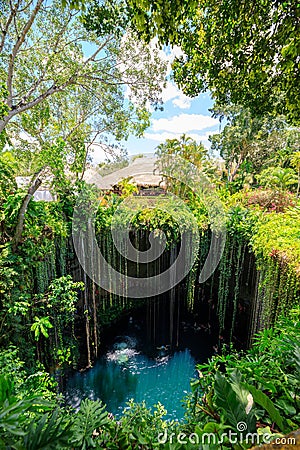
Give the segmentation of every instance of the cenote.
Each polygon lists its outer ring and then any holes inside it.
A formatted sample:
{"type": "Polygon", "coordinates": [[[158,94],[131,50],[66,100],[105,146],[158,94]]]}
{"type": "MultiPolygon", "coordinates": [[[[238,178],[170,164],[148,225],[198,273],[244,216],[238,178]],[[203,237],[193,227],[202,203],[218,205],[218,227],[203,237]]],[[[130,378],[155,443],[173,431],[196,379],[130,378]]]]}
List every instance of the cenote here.
{"type": "MultiPolygon", "coordinates": [[[[78,279],[84,281],[85,288],[77,309],[78,318],[75,323],[80,343],[80,363],[77,371],[66,375],[62,383],[66,403],[78,410],[82,399],[101,400],[115,417],[120,418],[130,399],[138,403],[145,401],[147,407],[152,407],[159,402],[167,409],[166,419],[182,420],[184,416],[183,399],[191,393],[190,380],[199,377],[196,368],[197,363],[204,363],[226,343],[233,342],[236,347],[246,347],[251,334],[250,319],[258,295],[255,289],[257,276],[253,256],[249,253],[246,243],[234,239],[227,240],[222,261],[215,274],[204,283],[199,283],[199,276],[210,247],[211,235],[209,230],[200,236],[199,254],[194,267],[183,280],[164,293],[148,298],[131,299],[127,287],[124,283],[124,295],[120,296],[100,288],[89,278],[76,261],[74,272],[78,279]],[[85,310],[91,311],[89,320],[82,320],[85,310]]],[[[175,239],[176,224],[167,225],[172,233],[169,246],[152,264],[132,264],[122,258],[113,243],[110,230],[103,230],[99,244],[102,252],[109,264],[128,276],[139,277],[151,277],[166,270],[177,258],[182,244],[175,239]]],[[[148,251],[150,229],[131,231],[131,241],[140,252],[148,251]]],[[[92,261],[93,248],[83,248],[82,252],[92,261]]],[[[254,317],[254,327],[258,323],[254,317]]]]}
{"type": "Polygon", "coordinates": [[[126,210],[118,223],[128,223],[128,213],[131,220],[128,240],[116,229],[121,238],[117,249],[112,235],[110,222],[100,223],[96,229],[95,240],[86,239],[84,229],[78,241],[77,249],[69,263],[73,279],[83,282],[84,288],[79,294],[74,321],[74,337],[77,343],[77,359],[76,370],[64,374],[61,385],[65,404],[80,412],[83,400],[99,400],[106,405],[106,410],[121,423],[126,419],[125,411],[131,414],[136,405],[145,402],[146,407],[152,409],[159,403],[167,410],[164,419],[172,423],[184,424],[191,410],[190,406],[195,397],[191,390],[191,378],[198,384],[200,379],[197,364],[207,363],[213,354],[221,354],[224,348],[246,349],[250,347],[255,333],[273,323],[282,309],[277,299],[284,296],[286,304],[292,304],[296,291],[292,279],[269,266],[258,268],[256,259],[247,239],[235,233],[227,233],[221,260],[209,277],[201,282],[201,272],[208,258],[212,243],[212,230],[204,225],[197,232],[198,243],[196,259],[189,271],[177,284],[170,274],[171,287],[150,297],[138,279],[154,279],[159,274],[165,272],[178,260],[182,247],[185,255],[184,265],[194,250],[190,241],[191,235],[179,229],[178,222],[185,225],[187,230],[192,229],[189,216],[180,210],[180,218],[175,215],[175,219],[156,208],[148,208],[136,213],[135,218],[126,210]],[[160,229],[167,238],[167,246],[150,264],[142,260],[142,254],[155,246],[155,240],[161,245],[161,233],[160,229]],[[135,261],[125,257],[131,244],[136,250],[140,259],[135,261]],[[95,248],[100,248],[101,255],[111,269],[107,270],[96,253],[95,248]],[[105,288],[95,281],[95,273],[105,280],[105,288]],[[122,273],[124,277],[121,283],[113,273],[122,273]],[[283,293],[286,283],[291,287],[283,293]],[[273,286],[278,286],[275,296],[273,286]],[[129,284],[133,279],[138,285],[129,284]],[[133,296],[137,292],[144,295],[133,296]]]}
{"type": "MultiPolygon", "coordinates": [[[[82,399],[100,400],[107,405],[107,410],[113,414],[116,418],[120,417],[128,401],[132,399],[137,402],[145,401],[147,407],[152,407],[159,402],[164,406],[167,412],[164,418],[180,420],[184,417],[184,411],[183,398],[191,392],[190,380],[197,377],[196,364],[204,362],[212,355],[216,348],[216,338],[211,335],[209,329],[202,323],[200,327],[192,321],[192,317],[187,317],[178,324],[178,340],[175,346],[169,345],[163,332],[156,338],[154,343],[145,318],[145,308],[142,308],[132,316],[128,316],[106,331],[101,354],[90,369],[69,374],[65,382],[64,392],[67,403],[78,410],[82,399]]],[[[170,326],[162,321],[159,325],[165,328],[170,326]]]]}

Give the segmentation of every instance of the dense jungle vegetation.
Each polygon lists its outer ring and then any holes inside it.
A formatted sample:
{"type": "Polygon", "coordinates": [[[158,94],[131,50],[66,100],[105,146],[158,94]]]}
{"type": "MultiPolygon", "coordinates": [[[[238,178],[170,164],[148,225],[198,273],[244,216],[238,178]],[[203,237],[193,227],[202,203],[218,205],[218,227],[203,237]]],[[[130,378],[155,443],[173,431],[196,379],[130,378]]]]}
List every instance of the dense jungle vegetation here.
{"type": "MultiPolygon", "coordinates": [[[[2,0],[0,7],[0,341],[0,448],[7,449],[188,449],[251,448],[269,434],[275,439],[300,428],[300,219],[299,39],[300,5],[291,1],[164,1],[90,1],[2,0]],[[197,366],[197,378],[191,381],[192,392],[184,399],[185,419],[181,422],[164,420],[164,406],[158,403],[150,411],[145,404],[130,403],[119,421],[99,401],[83,400],[79,412],[66,407],[59,389],[59,378],[70,368],[90,368],[97,357],[106,328],[145,301],[130,298],[124,285],[124,295],[119,296],[103,290],[87,277],[78,263],[72,242],[73,212],[78,199],[86,205],[98,205],[95,223],[97,241],[107,259],[127,273],[128,267],[114,249],[110,231],[114,214],[121,202],[136,192],[136,186],[124,179],[119,186],[121,195],[101,191],[84,180],[85,173],[91,166],[90,154],[93,143],[100,143],[107,154],[107,163],[99,169],[102,175],[128,164],[128,155],[119,143],[132,135],[141,136],[150,123],[150,108],[162,108],[161,95],[165,80],[166,62],[159,57],[162,45],[179,45],[185,54],[173,62],[173,78],[187,95],[194,96],[209,89],[214,101],[213,116],[227,120],[219,134],[211,136],[211,152],[187,136],[161,143],[155,150],[169,192],[181,197],[189,210],[179,209],[175,199],[169,199],[166,212],[157,207],[142,209],[130,221],[132,234],[137,240],[151,231],[162,230],[167,238],[167,250],[172,251],[180,241],[182,227],[190,228],[191,216],[197,225],[200,250],[193,268],[184,281],[186,310],[198,315],[201,295],[215,299],[205,306],[222,338],[217,354],[206,363],[197,366]],[[212,229],[208,201],[172,176],[170,158],[183,157],[209,180],[225,213],[227,236],[222,258],[216,272],[200,286],[197,280],[208,252],[212,229]],[[53,196],[53,202],[36,201],[32,198],[41,186],[46,186],[53,196]],[[159,442],[158,435],[191,436],[185,443],[174,441],[159,442]],[[236,432],[238,423],[246,424],[238,444],[230,441],[229,432],[236,432]],[[257,433],[258,441],[248,442],[246,433],[257,433]],[[242,346],[237,341],[242,329],[244,333],[242,346]],[[227,436],[222,444],[217,443],[223,432],[227,436]],[[216,441],[207,441],[211,432],[216,441]],[[124,95],[129,85],[131,96],[124,95]],[[211,157],[214,150],[221,158],[211,157]]],[[[119,220],[127,221],[131,213],[125,211],[119,220]]]]}

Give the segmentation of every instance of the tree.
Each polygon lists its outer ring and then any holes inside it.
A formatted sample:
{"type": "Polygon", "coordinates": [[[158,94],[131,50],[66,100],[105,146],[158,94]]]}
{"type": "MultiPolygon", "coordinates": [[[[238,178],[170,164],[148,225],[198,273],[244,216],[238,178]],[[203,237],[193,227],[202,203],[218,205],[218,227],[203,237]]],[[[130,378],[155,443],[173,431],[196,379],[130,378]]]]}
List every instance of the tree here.
{"type": "Polygon", "coordinates": [[[156,151],[156,155],[161,158],[165,155],[171,155],[175,156],[178,155],[190,162],[199,168],[203,167],[204,160],[207,158],[207,151],[202,143],[197,144],[195,140],[188,136],[184,134],[178,139],[167,139],[165,143],[158,144],[156,151]]]}
{"type": "MultiPolygon", "coordinates": [[[[158,37],[161,43],[170,43],[174,44],[178,43],[178,30],[183,26],[186,17],[192,15],[197,3],[195,0],[169,0],[161,2],[145,0],[142,2],[138,0],[105,0],[101,2],[95,0],[88,5],[84,7],[83,20],[86,28],[97,32],[98,35],[102,35],[114,29],[121,33],[128,27],[134,29],[143,40],[149,43],[152,38],[158,37]]],[[[74,7],[81,8],[84,4],[83,0],[69,0],[69,4],[74,7]]]]}
{"type": "MultiPolygon", "coordinates": [[[[123,26],[129,23],[147,42],[156,35],[162,44],[179,44],[186,55],[177,59],[173,66],[175,74],[175,80],[187,95],[195,96],[209,88],[220,105],[239,104],[250,108],[254,115],[262,115],[266,112],[274,112],[286,115],[291,122],[299,123],[300,118],[298,105],[300,101],[299,72],[299,53],[300,49],[299,26],[299,4],[291,0],[259,0],[255,3],[246,1],[226,0],[175,1],[167,0],[163,2],[128,0],[116,1],[110,2],[111,9],[122,11],[123,26]]],[[[109,8],[105,3],[100,6],[94,6],[85,15],[86,25],[101,34],[109,25],[109,8]]],[[[117,23],[122,27],[122,21],[117,23]]]]}
{"type": "Polygon", "coordinates": [[[180,44],[185,54],[174,63],[175,80],[187,95],[195,96],[200,92],[210,89],[214,97],[220,105],[239,104],[250,108],[253,115],[262,116],[267,112],[286,115],[290,122],[297,124],[300,120],[298,105],[300,101],[299,66],[300,36],[299,32],[300,20],[299,4],[290,0],[272,0],[252,2],[232,0],[201,0],[193,13],[186,17],[186,22],[179,32],[180,36],[180,44]]]}
{"type": "Polygon", "coordinates": [[[121,35],[112,31],[100,37],[85,29],[79,19],[80,13],[67,7],[63,9],[57,0],[48,5],[45,0],[24,1],[20,0],[13,2],[7,0],[0,5],[0,49],[2,53],[0,64],[0,82],[2,98],[0,104],[0,132],[3,139],[10,143],[13,153],[22,159],[21,174],[30,175],[35,174],[22,203],[16,228],[14,243],[15,249],[20,241],[28,203],[41,183],[41,175],[47,167],[54,174],[56,184],[66,186],[65,169],[73,170],[82,179],[91,146],[104,132],[118,140],[127,138],[130,133],[140,135],[149,123],[148,103],[158,106],[165,75],[165,65],[158,56],[158,51],[137,42],[132,34],[121,35]],[[125,98],[125,87],[130,88],[131,98],[125,98]]]}
{"type": "MultiPolygon", "coordinates": [[[[154,49],[150,54],[149,48],[138,43],[128,34],[123,38],[112,30],[99,38],[91,31],[87,32],[78,18],[80,13],[67,7],[63,9],[56,0],[50,6],[43,0],[37,0],[28,3],[24,0],[17,0],[13,3],[6,0],[1,4],[0,15],[0,50],[2,54],[0,65],[0,80],[2,88],[2,103],[0,119],[0,133],[11,122],[27,111],[58,94],[69,93],[71,88],[74,95],[81,96],[83,92],[89,92],[95,97],[92,111],[99,113],[99,117],[107,117],[107,112],[116,119],[120,112],[119,103],[121,102],[124,115],[123,119],[130,123],[133,111],[141,121],[147,100],[156,106],[160,100],[160,94],[164,78],[164,67],[154,49]],[[132,93],[139,102],[128,102],[128,108],[124,103],[124,88],[127,84],[130,88],[132,93]],[[83,49],[89,43],[89,55],[85,56],[83,49]],[[113,104],[112,99],[117,103],[113,104]]],[[[68,97],[61,96],[60,100],[63,108],[68,97]]],[[[87,118],[82,115],[81,123],[87,118]]]]}
{"type": "MultiPolygon", "coordinates": [[[[202,143],[198,143],[193,139],[184,134],[178,139],[168,139],[163,143],[159,144],[156,149],[156,154],[158,158],[158,166],[164,173],[164,170],[169,168],[171,162],[178,156],[191,163],[196,167],[207,174],[211,174],[212,170],[212,163],[208,157],[208,153],[202,143]]],[[[172,192],[177,195],[184,196],[187,188],[183,183],[179,183],[175,178],[175,180],[167,176],[167,183],[172,192]]]]}
{"type": "Polygon", "coordinates": [[[258,177],[259,181],[261,185],[277,189],[283,190],[287,190],[291,186],[297,184],[297,178],[293,170],[289,168],[271,167],[263,170],[258,177]]]}
{"type": "Polygon", "coordinates": [[[226,118],[226,124],[221,133],[211,136],[212,150],[217,151],[224,160],[228,173],[227,178],[229,182],[233,182],[238,176],[241,185],[247,173],[255,175],[265,168],[278,165],[284,167],[288,166],[290,157],[298,146],[299,136],[299,130],[288,126],[284,117],[274,117],[268,114],[263,118],[252,115],[250,110],[246,108],[231,106],[231,107],[220,109],[215,109],[214,114],[220,117],[226,118]]]}
{"type": "Polygon", "coordinates": [[[139,135],[148,123],[148,113],[141,114],[139,118],[134,110],[126,110],[123,105],[124,97],[108,91],[102,98],[98,98],[93,92],[76,89],[62,95],[58,94],[51,101],[47,100],[21,115],[20,120],[15,120],[9,127],[9,135],[13,144],[11,150],[18,161],[19,173],[23,175],[29,175],[39,170],[46,162],[56,173],[60,162],[62,166],[62,173],[66,167],[73,175],[74,179],[82,179],[87,163],[90,159],[93,147],[97,145],[112,159],[118,159],[122,150],[116,145],[107,141],[107,136],[111,136],[118,140],[127,138],[130,132],[139,135]],[[61,153],[54,152],[53,146],[55,143],[60,147],[61,153]]]}

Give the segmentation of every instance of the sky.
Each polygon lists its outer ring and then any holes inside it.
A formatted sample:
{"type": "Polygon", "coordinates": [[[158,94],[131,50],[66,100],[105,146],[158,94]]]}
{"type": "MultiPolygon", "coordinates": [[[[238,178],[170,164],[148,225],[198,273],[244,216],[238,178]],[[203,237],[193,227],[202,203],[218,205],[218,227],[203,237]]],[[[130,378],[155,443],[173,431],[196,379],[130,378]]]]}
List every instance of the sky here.
{"type": "MultiPolygon", "coordinates": [[[[162,90],[163,111],[152,111],[151,124],[149,128],[145,130],[143,138],[137,138],[132,136],[126,141],[120,143],[127,149],[129,156],[142,153],[154,153],[156,148],[159,144],[167,139],[179,138],[183,133],[191,137],[198,142],[202,142],[207,149],[211,146],[208,139],[210,135],[220,132],[220,123],[218,119],[212,118],[209,109],[214,105],[209,93],[203,93],[195,98],[189,98],[182,93],[171,79],[171,64],[174,58],[182,54],[180,47],[160,49],[160,55],[163,60],[167,62],[167,86],[162,90]]],[[[93,153],[92,157],[95,164],[105,160],[105,154],[99,145],[93,146],[93,153]]],[[[125,98],[129,99],[130,91],[127,87],[125,98]]],[[[86,46],[85,53],[90,53],[91,49],[86,46]]]]}
{"type": "Polygon", "coordinates": [[[220,123],[218,119],[212,118],[208,108],[212,107],[213,103],[208,93],[202,94],[193,99],[187,97],[178,90],[174,83],[168,81],[167,88],[163,91],[164,111],[156,111],[152,112],[151,125],[144,133],[144,138],[140,138],[130,137],[125,144],[129,154],[146,153],[150,153],[155,151],[156,146],[167,139],[179,138],[184,133],[197,141],[202,143],[209,149],[209,143],[208,139],[209,135],[219,132],[220,123]]]}
{"type": "MultiPolygon", "coordinates": [[[[163,111],[152,111],[151,124],[149,128],[145,130],[144,137],[138,138],[131,136],[127,141],[123,141],[122,145],[127,149],[129,156],[142,153],[154,153],[156,147],[167,139],[179,138],[184,133],[194,139],[198,142],[202,142],[206,148],[209,148],[210,144],[208,139],[210,135],[220,132],[220,123],[218,119],[212,118],[209,109],[214,105],[209,93],[204,93],[195,98],[186,97],[176,86],[172,81],[168,81],[166,89],[164,89],[162,94],[163,102],[163,111]]],[[[95,147],[93,153],[93,162],[98,163],[105,159],[105,154],[101,149],[95,147]]]]}

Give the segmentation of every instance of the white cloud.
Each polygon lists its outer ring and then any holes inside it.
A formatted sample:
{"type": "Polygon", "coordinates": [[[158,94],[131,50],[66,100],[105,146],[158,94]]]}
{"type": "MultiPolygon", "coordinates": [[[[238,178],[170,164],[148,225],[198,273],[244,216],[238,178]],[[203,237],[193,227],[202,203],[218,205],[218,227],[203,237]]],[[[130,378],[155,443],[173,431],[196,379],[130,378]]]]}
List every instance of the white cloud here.
{"type": "MultiPolygon", "coordinates": [[[[144,137],[155,141],[162,142],[168,139],[176,139],[180,138],[181,134],[182,133],[173,133],[167,132],[164,132],[160,133],[145,133],[144,137]]],[[[200,136],[194,133],[189,133],[186,135],[198,141],[200,136]]]]}
{"type": "MultiPolygon", "coordinates": [[[[153,133],[145,133],[144,137],[147,139],[152,140],[159,143],[164,142],[168,139],[178,139],[182,136],[182,132],[177,132],[161,131],[163,132],[153,133]]],[[[185,134],[193,139],[198,143],[201,142],[205,147],[209,149],[211,144],[209,140],[209,136],[215,134],[219,132],[218,130],[212,130],[208,131],[204,132],[206,133],[186,132],[185,134]]]]}
{"type": "Polygon", "coordinates": [[[173,105],[178,107],[181,109],[187,109],[190,107],[192,99],[183,94],[177,87],[174,83],[168,81],[166,86],[167,87],[163,89],[162,94],[162,99],[164,103],[168,102],[168,101],[172,100],[173,105]]]}
{"type": "MultiPolygon", "coordinates": [[[[164,142],[168,139],[179,139],[181,135],[180,133],[161,132],[163,133],[145,133],[144,137],[147,139],[152,140],[159,143],[164,142]]],[[[196,141],[197,143],[201,142],[203,143],[205,147],[209,148],[210,146],[210,141],[209,143],[207,134],[188,133],[186,134],[189,138],[190,137],[196,141]]]]}
{"type": "Polygon", "coordinates": [[[168,101],[173,99],[179,96],[179,92],[180,93],[178,89],[173,83],[167,81],[166,88],[163,89],[162,94],[162,99],[164,103],[168,102],[168,101]]]}
{"type": "Polygon", "coordinates": [[[152,120],[152,127],[153,131],[165,131],[173,133],[177,133],[181,134],[183,133],[187,133],[191,131],[200,131],[214,126],[218,124],[218,120],[214,118],[200,114],[179,114],[181,115],[174,116],[168,119],[167,118],[155,119],[152,120]]]}
{"type": "Polygon", "coordinates": [[[178,107],[181,109],[189,109],[191,105],[191,99],[182,95],[177,98],[174,99],[172,103],[173,103],[173,105],[178,107]]]}

